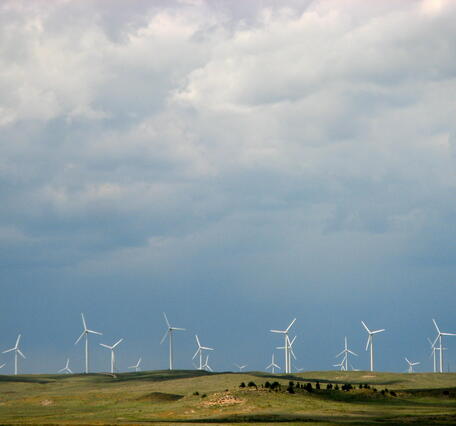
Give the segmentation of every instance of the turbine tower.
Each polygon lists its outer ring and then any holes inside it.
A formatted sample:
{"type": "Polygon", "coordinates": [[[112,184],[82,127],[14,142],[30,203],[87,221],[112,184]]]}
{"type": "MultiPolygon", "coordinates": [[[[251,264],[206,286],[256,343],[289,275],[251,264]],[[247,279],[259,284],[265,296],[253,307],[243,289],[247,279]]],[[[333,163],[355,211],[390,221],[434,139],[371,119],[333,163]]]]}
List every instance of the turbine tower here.
{"type": "Polygon", "coordinates": [[[289,325],[285,330],[270,330],[271,332],[276,333],[283,334],[284,336],[284,344],[283,348],[285,353],[285,373],[290,373],[290,369],[289,362],[290,361],[289,354],[289,342],[288,333],[290,329],[296,320],[296,317],[289,325]]]}
{"type": "Polygon", "coordinates": [[[111,346],[104,344],[100,344],[100,346],[104,347],[110,350],[111,352],[111,373],[113,374],[115,370],[115,353],[114,349],[125,339],[121,338],[115,344],[111,346]]]}
{"type": "Polygon", "coordinates": [[[192,361],[199,353],[199,370],[202,370],[204,367],[202,359],[204,349],[205,350],[209,350],[211,351],[215,349],[209,347],[205,347],[201,345],[199,339],[197,335],[195,335],[196,340],[198,347],[198,348],[193,357],[192,356],[192,361]]]}
{"type": "Polygon", "coordinates": [[[443,374],[443,353],[442,340],[442,336],[456,336],[456,334],[452,333],[445,332],[441,332],[435,320],[436,319],[432,319],[433,322],[438,333],[438,334],[435,340],[432,345],[434,348],[438,340],[439,342],[439,348],[438,346],[439,354],[439,372],[443,374]]]}
{"type": "Polygon", "coordinates": [[[275,368],[280,369],[280,366],[275,363],[274,357],[274,353],[272,353],[272,360],[270,364],[266,367],[266,371],[267,370],[271,368],[272,375],[273,374],[275,374],[275,368]]]}
{"type": "Polygon", "coordinates": [[[1,353],[6,353],[14,351],[14,375],[18,375],[18,354],[24,359],[26,358],[19,348],[20,338],[21,340],[21,334],[19,334],[17,338],[16,343],[14,347],[4,351],[1,353]]]}
{"type": "Polygon", "coordinates": [[[169,370],[173,370],[173,332],[176,331],[185,331],[185,329],[183,328],[173,327],[171,326],[165,313],[163,313],[167,327],[167,330],[161,340],[160,344],[162,344],[168,336],[169,344],[169,370]]]}
{"type": "Polygon", "coordinates": [[[345,337],[345,341],[344,350],[339,353],[336,357],[337,358],[344,354],[342,361],[344,364],[344,370],[347,371],[348,371],[348,355],[351,354],[355,356],[359,356],[357,354],[352,351],[348,349],[347,337],[345,337]]]}
{"type": "Polygon", "coordinates": [[[77,340],[76,339],[75,346],[84,336],[85,338],[85,373],[87,374],[89,371],[89,354],[88,335],[91,334],[102,335],[102,333],[88,329],[86,323],[83,312],[81,314],[83,326],[83,331],[77,340]]]}
{"type": "Polygon", "coordinates": [[[140,368],[141,360],[143,359],[139,358],[138,362],[134,365],[127,368],[132,369],[134,368],[136,373],[137,372],[141,369],[140,368]]]}
{"type": "Polygon", "coordinates": [[[363,321],[361,321],[361,322],[365,329],[368,333],[368,339],[366,345],[366,352],[368,349],[370,345],[370,371],[373,372],[374,370],[374,361],[373,340],[373,336],[378,333],[385,331],[385,329],[383,329],[371,331],[369,329],[363,321]]]}
{"type": "MultiPolygon", "coordinates": [[[[295,361],[297,359],[292,348],[292,344],[293,345],[295,341],[297,336],[295,336],[290,342],[289,336],[286,337],[287,342],[288,356],[288,365],[289,373],[293,372],[292,371],[292,357],[295,361]]],[[[280,347],[276,347],[276,349],[283,350],[281,349],[285,349],[284,345],[280,347]]]]}
{"type": "Polygon", "coordinates": [[[239,372],[243,372],[241,371],[246,368],[248,365],[239,365],[235,363],[232,365],[235,365],[239,370],[239,372]]]}
{"type": "Polygon", "coordinates": [[[409,366],[408,369],[408,373],[413,373],[413,367],[420,364],[420,362],[412,362],[407,359],[407,357],[404,358],[409,366]]]}
{"type": "Polygon", "coordinates": [[[73,373],[72,371],[69,367],[69,358],[67,358],[65,367],[59,370],[58,373],[60,373],[64,372],[68,374],[72,374],[73,373]]]}

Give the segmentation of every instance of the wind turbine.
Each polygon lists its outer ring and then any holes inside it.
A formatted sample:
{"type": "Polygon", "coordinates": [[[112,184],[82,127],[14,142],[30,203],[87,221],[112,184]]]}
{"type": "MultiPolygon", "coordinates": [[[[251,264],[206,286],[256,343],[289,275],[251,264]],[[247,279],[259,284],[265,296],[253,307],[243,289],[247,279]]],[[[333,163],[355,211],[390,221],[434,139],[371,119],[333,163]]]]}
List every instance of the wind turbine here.
{"type": "Polygon", "coordinates": [[[162,344],[168,336],[169,344],[169,370],[173,370],[173,332],[176,331],[185,331],[185,329],[183,328],[173,327],[171,326],[165,313],[163,313],[167,327],[167,330],[164,335],[160,343],[161,344],[162,344]]]}
{"type": "Polygon", "coordinates": [[[289,342],[288,333],[290,329],[296,320],[296,317],[289,325],[285,330],[270,330],[270,332],[282,334],[284,335],[284,344],[283,348],[285,353],[285,373],[290,373],[290,369],[289,362],[290,361],[289,354],[289,342]]]}
{"type": "Polygon", "coordinates": [[[344,350],[339,353],[336,357],[337,358],[344,354],[344,358],[343,358],[342,362],[344,362],[344,370],[347,371],[348,371],[348,354],[352,354],[353,355],[358,356],[357,354],[352,351],[348,349],[347,337],[345,337],[345,341],[344,350]]]}
{"type": "Polygon", "coordinates": [[[83,331],[77,340],[76,339],[75,346],[84,336],[85,338],[85,373],[87,374],[89,371],[89,352],[88,339],[88,335],[91,334],[102,335],[102,333],[88,329],[86,323],[83,312],[81,314],[83,325],[83,331]]]}
{"type": "Polygon", "coordinates": [[[134,365],[127,368],[131,369],[134,368],[136,373],[137,372],[141,369],[140,368],[141,360],[143,359],[139,358],[138,362],[134,365]]]}
{"type": "Polygon", "coordinates": [[[19,348],[20,338],[21,340],[21,334],[19,334],[17,338],[16,343],[14,347],[4,351],[1,353],[6,353],[14,351],[15,355],[14,356],[14,375],[18,375],[18,354],[24,359],[26,358],[19,348]]]}
{"type": "Polygon", "coordinates": [[[115,354],[114,349],[125,339],[121,338],[115,344],[111,346],[104,344],[100,344],[100,346],[102,346],[110,350],[111,350],[111,373],[114,373],[115,367],[115,354]]]}
{"type": "Polygon", "coordinates": [[[199,370],[202,370],[204,367],[202,359],[204,349],[205,350],[210,350],[210,351],[214,350],[213,348],[201,346],[199,339],[197,335],[195,335],[196,340],[198,347],[198,348],[193,357],[192,356],[192,361],[199,353],[199,370]]]}
{"type": "Polygon", "coordinates": [[[208,363],[209,355],[207,355],[206,358],[205,362],[202,367],[207,371],[212,372],[213,372],[213,370],[209,365],[208,363]]]}
{"type": "Polygon", "coordinates": [[[382,329],[371,331],[369,329],[363,321],[361,321],[362,324],[368,333],[368,339],[366,345],[366,352],[368,349],[370,345],[370,371],[374,372],[374,362],[373,341],[373,336],[378,333],[385,331],[385,329],[382,329]]]}
{"type": "Polygon", "coordinates": [[[249,365],[239,365],[235,363],[234,364],[239,370],[239,372],[243,372],[241,371],[249,365]]]}
{"type": "Polygon", "coordinates": [[[433,372],[435,373],[437,372],[436,355],[435,351],[439,349],[434,346],[433,347],[433,343],[428,337],[427,339],[431,347],[431,352],[430,357],[433,357],[433,372]]]}
{"type": "MultiPolygon", "coordinates": [[[[297,336],[296,336],[290,341],[288,334],[286,337],[288,353],[288,365],[289,373],[293,372],[292,371],[292,356],[295,361],[297,359],[292,348],[292,344],[293,345],[295,341],[297,336]]],[[[280,347],[276,347],[276,349],[285,349],[284,345],[280,347]]]]}
{"type": "Polygon", "coordinates": [[[346,371],[345,368],[344,361],[345,363],[345,359],[346,355],[339,364],[333,364],[334,367],[340,367],[341,372],[342,371],[346,371]]]}
{"type": "Polygon", "coordinates": [[[405,359],[409,366],[408,371],[408,373],[413,373],[413,367],[420,364],[420,362],[413,362],[409,361],[405,356],[404,360],[405,359]]]}
{"type": "Polygon", "coordinates": [[[441,373],[443,373],[443,353],[442,340],[442,336],[456,336],[456,334],[453,333],[441,332],[434,318],[432,320],[437,330],[438,334],[434,342],[433,341],[432,347],[434,347],[438,340],[439,342],[439,347],[438,349],[440,353],[439,354],[439,364],[440,362],[439,371],[441,373]]]}
{"type": "Polygon", "coordinates": [[[67,358],[65,367],[59,370],[58,373],[67,372],[65,373],[71,374],[73,373],[71,369],[69,367],[69,358],[67,358]]]}
{"type": "Polygon", "coordinates": [[[271,368],[272,374],[275,374],[275,368],[280,369],[280,366],[275,363],[274,357],[274,353],[272,353],[272,360],[270,364],[266,367],[266,371],[267,370],[271,368]]]}

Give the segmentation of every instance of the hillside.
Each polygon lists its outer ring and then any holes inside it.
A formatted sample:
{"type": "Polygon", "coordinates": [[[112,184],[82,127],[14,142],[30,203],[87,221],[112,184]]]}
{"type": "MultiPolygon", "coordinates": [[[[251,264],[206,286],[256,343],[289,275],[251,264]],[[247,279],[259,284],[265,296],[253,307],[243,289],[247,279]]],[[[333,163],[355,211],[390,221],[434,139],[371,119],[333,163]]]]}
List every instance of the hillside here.
{"type": "Polygon", "coordinates": [[[132,424],[152,422],[156,424],[225,424],[229,423],[244,424],[280,423],[285,424],[370,424],[387,423],[456,424],[456,374],[433,374],[429,373],[411,374],[356,372],[307,372],[286,376],[253,372],[247,373],[210,373],[193,371],[151,371],[134,373],[75,375],[48,375],[0,376],[0,423],[5,424],[132,424]],[[348,391],[326,389],[327,383],[342,385],[351,383],[354,388],[348,391]],[[275,381],[281,384],[281,390],[272,391],[264,386],[275,381]],[[254,382],[258,387],[239,388],[240,382],[254,382]],[[286,391],[290,381],[294,381],[293,394],[286,391]],[[308,383],[312,383],[312,392],[300,388],[308,383]],[[368,384],[370,389],[359,389],[359,384],[368,384]],[[315,389],[317,380],[321,386],[320,390],[315,389]]]}

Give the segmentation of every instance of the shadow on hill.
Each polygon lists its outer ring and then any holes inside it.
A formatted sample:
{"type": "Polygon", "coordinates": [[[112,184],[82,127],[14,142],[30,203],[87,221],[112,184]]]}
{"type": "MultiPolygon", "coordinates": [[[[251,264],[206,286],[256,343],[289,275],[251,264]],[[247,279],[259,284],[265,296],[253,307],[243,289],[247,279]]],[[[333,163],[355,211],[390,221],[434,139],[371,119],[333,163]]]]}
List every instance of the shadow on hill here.
{"type": "Polygon", "coordinates": [[[104,381],[114,381],[118,382],[137,381],[149,381],[156,382],[180,379],[199,377],[222,374],[223,373],[214,373],[198,370],[160,370],[156,371],[149,371],[129,373],[120,373],[113,375],[96,375],[104,381]]]}

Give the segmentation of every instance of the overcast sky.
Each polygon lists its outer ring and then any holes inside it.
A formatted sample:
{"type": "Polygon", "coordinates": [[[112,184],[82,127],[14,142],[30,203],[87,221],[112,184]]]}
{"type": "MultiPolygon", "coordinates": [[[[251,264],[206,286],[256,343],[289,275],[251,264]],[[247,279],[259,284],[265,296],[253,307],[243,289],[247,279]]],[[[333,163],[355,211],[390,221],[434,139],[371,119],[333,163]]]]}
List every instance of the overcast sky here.
{"type": "MultiPolygon", "coordinates": [[[[163,310],[175,325],[189,330],[176,337],[176,367],[191,368],[197,332],[203,345],[215,347],[210,364],[217,370],[231,370],[234,363],[248,363],[250,369],[264,369],[281,338],[268,330],[285,327],[296,316],[296,366],[307,370],[330,369],[346,335],[352,350],[361,355],[353,360],[355,368],[369,368],[361,319],[371,327],[388,329],[376,338],[377,369],[400,371],[407,369],[404,357],[421,362],[419,372],[432,369],[427,338],[436,334],[430,318],[436,318],[444,331],[456,332],[455,302],[456,290],[456,2],[449,0],[368,1],[362,0],[312,0],[48,1],[5,0],[0,3],[0,340],[1,350],[13,346],[18,332],[23,334],[21,372],[52,372],[64,366],[66,356],[75,372],[83,369],[83,345],[73,346],[81,330],[80,312],[85,312],[89,327],[105,334],[91,340],[94,370],[109,368],[109,352],[98,345],[125,338],[118,351],[119,369],[124,370],[141,355],[146,369],[167,368],[167,345],[158,345],[164,330],[163,310]]],[[[447,362],[456,371],[456,339],[447,339],[447,362]]],[[[0,360],[8,363],[3,371],[12,372],[12,357],[5,353],[0,360]]]]}

